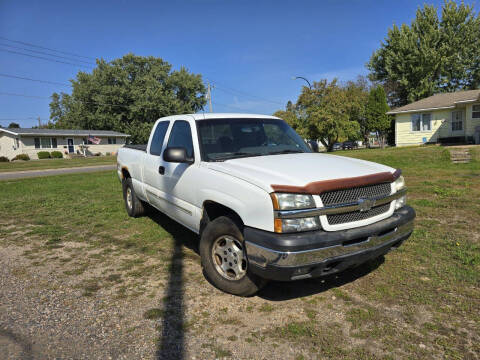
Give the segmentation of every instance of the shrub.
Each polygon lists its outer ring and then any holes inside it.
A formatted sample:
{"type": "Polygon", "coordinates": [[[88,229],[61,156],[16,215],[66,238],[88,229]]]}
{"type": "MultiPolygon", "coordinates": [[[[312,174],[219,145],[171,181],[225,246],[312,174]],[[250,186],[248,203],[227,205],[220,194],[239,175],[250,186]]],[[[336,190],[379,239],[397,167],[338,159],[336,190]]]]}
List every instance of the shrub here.
{"type": "Polygon", "coordinates": [[[50,158],[50,153],[46,151],[41,151],[37,153],[38,159],[46,159],[50,158]]]}
{"type": "Polygon", "coordinates": [[[63,155],[61,151],[52,151],[50,154],[51,158],[63,158],[63,155]]]}
{"type": "Polygon", "coordinates": [[[8,158],[4,156],[0,156],[0,162],[9,162],[9,159],[8,158]]]}
{"type": "Polygon", "coordinates": [[[107,156],[111,156],[111,153],[110,152],[106,152],[105,156],[106,155],[107,156]]]}
{"type": "Polygon", "coordinates": [[[30,157],[26,154],[17,154],[19,155],[15,156],[16,157],[11,160],[22,160],[26,161],[30,160],[30,157]]]}

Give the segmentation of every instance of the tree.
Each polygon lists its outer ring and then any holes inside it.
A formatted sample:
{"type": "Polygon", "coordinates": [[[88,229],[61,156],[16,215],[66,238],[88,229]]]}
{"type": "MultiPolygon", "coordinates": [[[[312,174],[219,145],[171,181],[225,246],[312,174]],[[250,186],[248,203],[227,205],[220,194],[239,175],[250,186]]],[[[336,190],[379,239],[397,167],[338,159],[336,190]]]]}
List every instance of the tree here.
{"type": "Polygon", "coordinates": [[[371,89],[368,96],[368,100],[366,106],[366,110],[367,128],[371,131],[376,132],[380,144],[382,148],[384,148],[386,135],[390,128],[391,121],[390,117],[386,113],[389,109],[385,92],[382,86],[380,85],[371,89]]]}
{"type": "Polygon", "coordinates": [[[378,50],[374,52],[367,66],[370,71],[370,80],[380,82],[385,88],[389,102],[393,106],[400,106],[432,95],[438,92],[453,91],[463,89],[476,89],[480,84],[480,17],[476,16],[472,6],[463,4],[458,5],[453,1],[446,1],[442,8],[442,16],[439,20],[436,7],[427,5],[417,10],[416,15],[410,26],[404,24],[399,27],[395,25],[389,30],[386,38],[378,50]]]}
{"type": "Polygon", "coordinates": [[[20,125],[18,123],[12,122],[8,125],[8,128],[20,128],[20,125]]]}
{"type": "Polygon", "coordinates": [[[272,115],[278,117],[284,120],[295,130],[299,130],[299,121],[297,117],[297,113],[296,106],[290,101],[288,101],[286,106],[286,110],[279,110],[277,111],[272,115]]]}
{"type": "Polygon", "coordinates": [[[60,93],[53,93],[50,105],[50,117],[58,128],[115,130],[130,134],[133,143],[143,143],[147,141],[152,125],[158,118],[174,114],[195,112],[203,108],[205,101],[205,88],[200,75],[191,73],[183,67],[177,71],[172,71],[172,65],[159,58],[136,56],[132,54],[127,54],[121,58],[108,62],[104,60],[97,60],[97,67],[90,73],[78,72],[75,80],[71,80],[72,86],[72,94],[60,93]]]}
{"type": "Polygon", "coordinates": [[[352,100],[352,96],[347,89],[340,87],[335,79],[329,83],[326,79],[318,82],[314,82],[312,88],[303,87],[302,91],[297,102],[297,130],[304,138],[311,139],[318,139],[325,147],[329,151],[333,151],[333,144],[341,138],[352,138],[358,135],[359,127],[358,123],[350,118],[352,112],[352,108],[356,106],[352,100]]]}
{"type": "Polygon", "coordinates": [[[347,81],[345,88],[348,93],[348,97],[351,103],[349,107],[349,117],[351,121],[356,121],[359,125],[359,136],[354,138],[353,137],[349,140],[356,140],[360,137],[364,143],[368,145],[368,139],[370,131],[368,120],[366,116],[366,106],[369,94],[370,83],[366,77],[359,75],[356,81],[347,81]]]}

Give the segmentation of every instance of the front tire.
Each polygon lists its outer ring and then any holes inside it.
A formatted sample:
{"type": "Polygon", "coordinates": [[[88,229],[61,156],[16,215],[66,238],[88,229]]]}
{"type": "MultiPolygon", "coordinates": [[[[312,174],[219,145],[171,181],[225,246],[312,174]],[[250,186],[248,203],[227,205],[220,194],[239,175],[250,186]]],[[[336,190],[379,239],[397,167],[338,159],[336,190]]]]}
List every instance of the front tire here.
{"type": "Polygon", "coordinates": [[[261,289],[265,285],[266,281],[258,277],[249,270],[245,249],[243,235],[239,228],[231,218],[222,216],[208,223],[202,233],[200,241],[200,252],[203,270],[205,275],[212,284],[221,290],[234,295],[243,296],[251,296],[261,289]]]}
{"type": "Polygon", "coordinates": [[[134,190],[132,180],[131,178],[127,178],[122,181],[123,193],[124,200],[127,213],[130,217],[138,217],[145,214],[145,208],[141,200],[137,196],[134,190]]]}

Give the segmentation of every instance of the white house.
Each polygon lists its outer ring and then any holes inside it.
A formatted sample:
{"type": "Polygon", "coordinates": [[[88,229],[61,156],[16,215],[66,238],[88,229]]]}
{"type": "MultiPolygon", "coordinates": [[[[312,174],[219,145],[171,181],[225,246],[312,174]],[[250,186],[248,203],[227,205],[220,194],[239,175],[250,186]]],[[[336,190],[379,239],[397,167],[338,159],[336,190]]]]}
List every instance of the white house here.
{"type": "Polygon", "coordinates": [[[32,159],[38,159],[37,153],[41,151],[61,151],[65,158],[74,154],[83,154],[90,155],[100,153],[104,155],[107,153],[116,153],[126,142],[126,140],[130,135],[114,131],[96,130],[72,130],[50,129],[14,128],[0,128],[0,155],[12,159],[19,154],[26,154],[32,159]],[[98,138],[93,141],[100,143],[96,144],[88,138],[98,138]]]}

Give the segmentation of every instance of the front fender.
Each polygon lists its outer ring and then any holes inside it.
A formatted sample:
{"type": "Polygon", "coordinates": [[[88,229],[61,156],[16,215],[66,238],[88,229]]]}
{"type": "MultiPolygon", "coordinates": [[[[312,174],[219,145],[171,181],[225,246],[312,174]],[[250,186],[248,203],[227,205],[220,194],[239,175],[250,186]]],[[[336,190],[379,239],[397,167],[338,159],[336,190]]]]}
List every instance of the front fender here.
{"type": "Polygon", "coordinates": [[[200,190],[198,195],[201,205],[206,201],[213,201],[229,208],[238,214],[245,226],[261,229],[267,231],[273,231],[273,206],[269,194],[263,190],[257,187],[243,181],[239,181],[239,183],[229,186],[224,182],[222,187],[216,189],[210,188],[200,190]]]}

